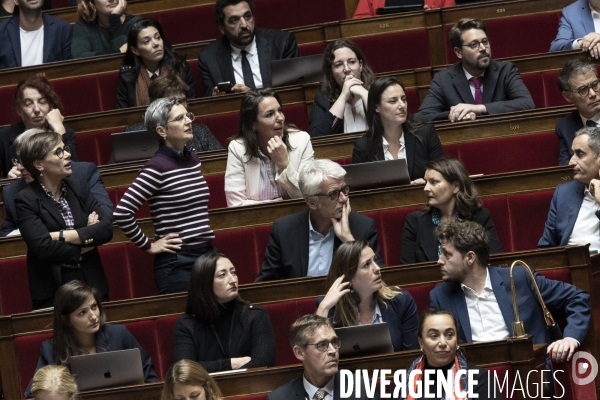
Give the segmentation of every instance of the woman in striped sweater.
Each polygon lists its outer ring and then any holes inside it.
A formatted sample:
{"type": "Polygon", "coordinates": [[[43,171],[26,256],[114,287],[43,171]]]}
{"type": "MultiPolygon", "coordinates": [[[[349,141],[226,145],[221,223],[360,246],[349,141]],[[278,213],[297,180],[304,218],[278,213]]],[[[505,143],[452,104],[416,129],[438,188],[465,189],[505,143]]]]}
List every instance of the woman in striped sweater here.
{"type": "Polygon", "coordinates": [[[179,98],[163,98],[152,102],[145,113],[145,124],[148,131],[158,135],[161,144],[158,151],[143,167],[138,176],[120,201],[113,215],[116,222],[131,241],[143,250],[155,255],[154,264],[155,281],[161,294],[187,291],[189,282],[191,268],[198,257],[214,250],[211,244],[214,234],[209,225],[208,212],[209,189],[200,169],[200,161],[195,153],[186,148],[185,143],[193,138],[192,125],[195,116],[186,110],[179,98]],[[146,200],[149,204],[151,216],[155,230],[155,239],[154,243],[140,230],[135,218],[135,213],[146,200]]]}

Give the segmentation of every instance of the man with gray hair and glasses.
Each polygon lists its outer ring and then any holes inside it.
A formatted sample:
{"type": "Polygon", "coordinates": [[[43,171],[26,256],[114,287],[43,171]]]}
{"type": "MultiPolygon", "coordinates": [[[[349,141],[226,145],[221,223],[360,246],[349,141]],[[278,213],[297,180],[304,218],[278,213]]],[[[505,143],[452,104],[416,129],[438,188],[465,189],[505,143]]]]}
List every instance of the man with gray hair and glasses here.
{"type": "Polygon", "coordinates": [[[573,104],[576,109],[561,119],[556,125],[555,132],[558,137],[560,146],[560,150],[558,162],[559,165],[567,165],[573,154],[571,147],[576,132],[584,127],[596,127],[600,121],[600,82],[595,64],[590,62],[578,59],[574,59],[567,62],[560,71],[558,78],[558,87],[566,101],[573,104]]]}
{"type": "MultiPolygon", "coordinates": [[[[339,349],[341,345],[341,339],[337,336],[333,326],[329,319],[314,314],[310,314],[301,317],[293,323],[290,329],[290,344],[295,356],[303,365],[303,377],[298,377],[279,387],[268,395],[267,400],[285,400],[289,399],[310,400],[336,400],[341,398],[341,392],[347,388],[340,388],[339,359],[339,349]]],[[[349,398],[372,399],[379,399],[379,391],[376,388],[374,397],[368,397],[363,382],[360,392],[360,397],[356,397],[352,392],[349,398]]]]}
{"type": "Polygon", "coordinates": [[[299,177],[299,187],[305,201],[308,206],[307,210],[277,219],[273,224],[261,271],[256,279],[257,282],[261,281],[323,275],[328,273],[334,251],[344,242],[356,240],[366,240],[374,251],[381,267],[385,265],[381,260],[375,222],[371,218],[351,211],[349,197],[350,188],[344,181],[346,171],[338,164],[330,160],[316,159],[301,170],[299,177]]]}
{"type": "Polygon", "coordinates": [[[586,127],[576,132],[572,145],[573,155],[568,164],[574,169],[574,180],[557,186],[553,196],[543,235],[539,242],[537,247],[545,247],[590,244],[590,251],[600,251],[600,128],[586,127]]]}

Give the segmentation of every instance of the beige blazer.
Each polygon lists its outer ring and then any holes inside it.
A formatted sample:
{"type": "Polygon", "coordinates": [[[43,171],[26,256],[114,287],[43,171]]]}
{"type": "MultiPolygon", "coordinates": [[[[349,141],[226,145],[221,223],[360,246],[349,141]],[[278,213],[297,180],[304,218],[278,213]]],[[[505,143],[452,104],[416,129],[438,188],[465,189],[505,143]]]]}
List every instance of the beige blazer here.
{"type": "MultiPolygon", "coordinates": [[[[248,205],[280,200],[281,198],[273,200],[259,200],[260,160],[256,158],[251,158],[246,154],[246,147],[242,139],[231,140],[228,149],[228,155],[225,176],[225,193],[228,207],[248,205]]],[[[298,183],[300,171],[306,164],[314,159],[314,153],[308,133],[303,131],[289,132],[289,141],[292,148],[288,153],[289,161],[288,167],[274,178],[283,186],[291,198],[302,198],[298,183]]]]}

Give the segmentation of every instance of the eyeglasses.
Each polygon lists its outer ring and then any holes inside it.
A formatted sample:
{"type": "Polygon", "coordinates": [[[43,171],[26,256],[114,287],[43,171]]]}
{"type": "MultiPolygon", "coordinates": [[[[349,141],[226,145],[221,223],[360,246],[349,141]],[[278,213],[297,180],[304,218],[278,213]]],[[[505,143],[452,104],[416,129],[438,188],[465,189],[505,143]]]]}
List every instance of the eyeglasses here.
{"type": "Polygon", "coordinates": [[[579,96],[584,97],[588,95],[590,89],[597,93],[600,91],[600,79],[597,79],[588,85],[572,90],[568,90],[568,92],[570,92],[577,93],[579,96]]]}
{"type": "Polygon", "coordinates": [[[194,121],[195,117],[193,113],[192,112],[188,112],[188,113],[180,115],[172,120],[166,122],[169,123],[174,122],[178,123],[183,122],[186,117],[191,121],[194,121]]]}
{"type": "Polygon", "coordinates": [[[335,63],[331,66],[334,71],[340,71],[344,70],[346,65],[349,69],[353,69],[357,67],[359,64],[359,60],[350,58],[352,59],[349,59],[345,62],[340,61],[335,63]]]}
{"type": "Polygon", "coordinates": [[[318,194],[315,196],[328,197],[333,201],[337,201],[339,198],[340,193],[342,193],[346,196],[348,196],[350,189],[350,185],[346,185],[339,189],[340,190],[335,190],[329,193],[325,194],[318,194]]]}
{"type": "Polygon", "coordinates": [[[22,163],[20,159],[18,158],[11,158],[11,161],[14,167],[17,167],[18,165],[22,165],[22,163]]]}
{"type": "Polygon", "coordinates": [[[464,47],[468,47],[473,50],[475,50],[477,49],[482,45],[487,48],[490,44],[489,39],[486,38],[480,41],[474,41],[468,44],[464,45],[461,45],[464,47]]]}
{"type": "Polygon", "coordinates": [[[339,338],[335,338],[330,341],[324,341],[317,343],[310,343],[306,344],[306,346],[310,345],[314,345],[318,351],[322,353],[327,351],[328,349],[330,344],[332,345],[334,349],[338,350],[341,346],[341,339],[339,338]]]}
{"type": "Polygon", "coordinates": [[[64,153],[66,152],[70,153],[70,149],[69,145],[66,145],[62,148],[58,148],[52,153],[55,154],[58,158],[62,159],[64,157],[64,153]]]}

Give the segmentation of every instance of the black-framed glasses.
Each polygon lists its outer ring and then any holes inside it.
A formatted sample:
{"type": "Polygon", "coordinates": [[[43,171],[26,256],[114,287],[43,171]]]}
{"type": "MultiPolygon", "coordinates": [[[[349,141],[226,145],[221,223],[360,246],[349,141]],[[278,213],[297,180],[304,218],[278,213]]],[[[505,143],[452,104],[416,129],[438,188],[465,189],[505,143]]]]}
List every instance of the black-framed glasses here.
{"type": "Polygon", "coordinates": [[[188,112],[188,113],[180,115],[172,120],[166,122],[169,123],[174,122],[179,123],[183,122],[186,117],[191,121],[193,122],[195,120],[195,116],[192,112],[188,112]]]}
{"type": "Polygon", "coordinates": [[[337,337],[329,341],[322,341],[318,343],[309,343],[305,346],[314,345],[318,351],[322,353],[327,351],[327,348],[328,350],[330,344],[332,345],[334,349],[338,350],[341,346],[341,339],[337,337]]]}
{"type": "Polygon", "coordinates": [[[588,85],[572,90],[567,91],[570,92],[577,93],[579,96],[584,97],[588,95],[590,89],[597,93],[600,91],[600,79],[597,79],[588,85]]]}
{"type": "Polygon", "coordinates": [[[59,147],[53,152],[57,157],[61,159],[64,157],[64,153],[66,152],[70,153],[70,149],[69,145],[65,145],[65,146],[61,148],[59,147]]]}
{"type": "Polygon", "coordinates": [[[475,50],[477,49],[482,45],[487,48],[490,44],[489,39],[486,38],[480,41],[474,41],[468,44],[464,45],[461,45],[464,47],[468,47],[473,50],[475,50]]]}
{"type": "Polygon", "coordinates": [[[342,193],[346,196],[348,196],[350,189],[350,185],[346,185],[341,188],[337,190],[335,190],[326,194],[319,194],[315,196],[325,197],[329,197],[332,201],[337,201],[339,198],[340,193],[342,193]]]}
{"type": "Polygon", "coordinates": [[[18,158],[11,158],[11,161],[14,167],[17,167],[18,165],[22,165],[21,160],[18,158]]]}

